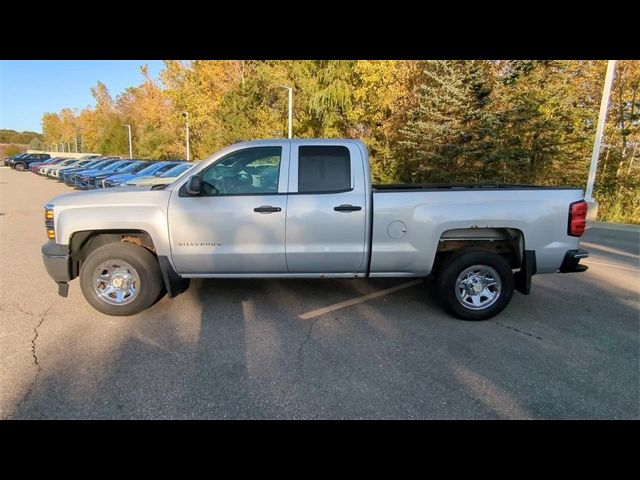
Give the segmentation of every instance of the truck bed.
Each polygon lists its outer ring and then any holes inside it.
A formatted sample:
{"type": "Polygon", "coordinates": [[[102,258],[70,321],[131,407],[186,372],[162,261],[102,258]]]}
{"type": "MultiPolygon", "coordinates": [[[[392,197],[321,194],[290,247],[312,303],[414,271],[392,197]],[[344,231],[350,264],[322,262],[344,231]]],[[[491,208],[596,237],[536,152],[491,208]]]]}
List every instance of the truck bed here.
{"type": "Polygon", "coordinates": [[[567,235],[569,208],[570,203],[583,199],[582,189],[576,188],[497,184],[424,184],[411,185],[373,185],[372,202],[373,213],[371,258],[370,271],[372,276],[398,276],[412,272],[418,275],[429,274],[441,237],[449,232],[473,236],[485,229],[510,229],[520,232],[525,240],[524,248],[537,252],[537,273],[548,273],[557,271],[567,250],[578,248],[578,238],[567,235]]]}

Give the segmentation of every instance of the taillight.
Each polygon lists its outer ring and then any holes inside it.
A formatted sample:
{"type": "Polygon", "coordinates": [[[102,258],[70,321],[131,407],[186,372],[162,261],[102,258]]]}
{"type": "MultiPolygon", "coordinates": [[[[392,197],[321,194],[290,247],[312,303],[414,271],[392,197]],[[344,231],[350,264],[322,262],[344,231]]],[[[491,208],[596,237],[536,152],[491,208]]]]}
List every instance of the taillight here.
{"type": "Polygon", "coordinates": [[[583,236],[586,226],[586,220],[588,207],[586,201],[581,200],[576,202],[571,203],[569,207],[569,212],[568,235],[578,237],[583,236]]]}

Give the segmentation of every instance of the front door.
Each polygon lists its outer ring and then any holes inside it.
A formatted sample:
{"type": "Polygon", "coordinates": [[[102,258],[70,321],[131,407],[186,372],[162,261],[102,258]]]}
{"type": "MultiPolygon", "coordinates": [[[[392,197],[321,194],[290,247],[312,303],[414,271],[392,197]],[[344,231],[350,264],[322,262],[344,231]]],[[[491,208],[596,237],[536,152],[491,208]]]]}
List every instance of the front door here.
{"type": "Polygon", "coordinates": [[[168,212],[170,239],[172,255],[177,272],[183,274],[286,273],[285,241],[286,195],[289,143],[283,142],[268,146],[251,147],[233,151],[199,172],[204,187],[201,196],[189,196],[181,189],[172,191],[168,212]]]}

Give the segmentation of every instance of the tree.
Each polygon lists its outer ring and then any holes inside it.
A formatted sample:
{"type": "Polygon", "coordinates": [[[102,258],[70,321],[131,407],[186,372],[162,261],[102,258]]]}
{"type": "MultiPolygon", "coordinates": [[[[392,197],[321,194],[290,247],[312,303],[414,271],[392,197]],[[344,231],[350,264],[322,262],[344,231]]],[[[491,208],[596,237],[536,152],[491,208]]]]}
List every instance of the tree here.
{"type": "Polygon", "coordinates": [[[6,147],[5,151],[5,155],[6,157],[10,157],[21,153],[25,150],[19,146],[14,144],[11,144],[6,147]]]}
{"type": "Polygon", "coordinates": [[[46,147],[41,137],[33,137],[31,141],[29,142],[28,149],[33,150],[48,150],[48,147],[46,147]]]}
{"type": "Polygon", "coordinates": [[[424,63],[422,73],[423,77],[419,87],[417,103],[407,113],[406,124],[399,129],[398,143],[393,154],[398,160],[396,164],[397,174],[400,180],[406,182],[426,182],[469,181],[478,179],[492,171],[489,159],[481,158],[491,143],[489,126],[490,122],[486,107],[491,89],[490,80],[486,66],[482,62],[470,61],[430,61],[424,63]]]}

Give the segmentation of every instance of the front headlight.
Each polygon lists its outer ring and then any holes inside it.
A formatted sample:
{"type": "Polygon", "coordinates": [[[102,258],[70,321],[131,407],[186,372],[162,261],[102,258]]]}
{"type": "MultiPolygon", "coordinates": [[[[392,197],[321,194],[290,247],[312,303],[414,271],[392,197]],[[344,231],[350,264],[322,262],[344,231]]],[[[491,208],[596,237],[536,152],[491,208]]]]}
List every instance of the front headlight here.
{"type": "Polygon", "coordinates": [[[45,207],[45,225],[47,232],[47,237],[50,239],[55,239],[54,218],[54,206],[51,204],[47,204],[45,207]]]}
{"type": "Polygon", "coordinates": [[[120,186],[125,186],[128,184],[125,182],[123,182],[118,185],[120,186]]]}

